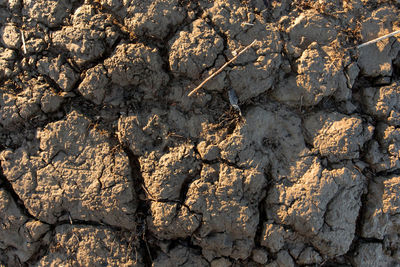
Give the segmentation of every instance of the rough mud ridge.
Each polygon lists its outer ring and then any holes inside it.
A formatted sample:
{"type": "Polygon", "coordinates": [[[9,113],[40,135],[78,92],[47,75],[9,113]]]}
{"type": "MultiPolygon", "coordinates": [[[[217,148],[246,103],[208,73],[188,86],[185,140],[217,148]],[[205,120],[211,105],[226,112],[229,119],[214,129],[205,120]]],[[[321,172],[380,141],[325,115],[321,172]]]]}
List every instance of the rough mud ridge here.
{"type": "Polygon", "coordinates": [[[400,39],[392,37],[360,49],[356,45],[399,29],[400,3],[392,0],[198,0],[0,0],[0,266],[259,266],[280,267],[303,266],[400,266],[400,39]],[[186,95],[201,82],[254,40],[255,44],[192,97],[186,95]],[[237,96],[242,115],[230,105],[228,93],[232,89],[237,96]]]}

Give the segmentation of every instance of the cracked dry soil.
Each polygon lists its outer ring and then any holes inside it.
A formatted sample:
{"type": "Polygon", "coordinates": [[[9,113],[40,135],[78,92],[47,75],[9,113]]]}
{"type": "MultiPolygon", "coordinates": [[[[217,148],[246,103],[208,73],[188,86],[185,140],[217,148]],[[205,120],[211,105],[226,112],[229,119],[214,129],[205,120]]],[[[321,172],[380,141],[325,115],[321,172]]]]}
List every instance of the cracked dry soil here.
{"type": "Polygon", "coordinates": [[[259,266],[280,267],[305,266],[400,266],[400,39],[393,37],[356,50],[356,45],[399,29],[400,2],[387,0],[269,0],[197,0],[0,0],[0,266],[259,266]],[[186,96],[192,89],[255,39],[255,44],[193,96],[186,96]],[[229,104],[228,93],[231,89],[236,93],[243,116],[229,104]]]}

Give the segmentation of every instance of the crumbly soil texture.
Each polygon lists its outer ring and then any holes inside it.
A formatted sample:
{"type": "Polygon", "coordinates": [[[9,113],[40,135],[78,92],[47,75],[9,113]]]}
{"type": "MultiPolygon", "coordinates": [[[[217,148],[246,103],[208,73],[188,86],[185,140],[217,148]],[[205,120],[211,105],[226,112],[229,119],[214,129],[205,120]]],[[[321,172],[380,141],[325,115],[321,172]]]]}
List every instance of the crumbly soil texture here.
{"type": "Polygon", "coordinates": [[[400,37],[391,37],[361,48],[358,45],[400,29],[400,2],[387,0],[68,0],[0,0],[0,266],[257,266],[280,267],[303,266],[400,266],[400,37]],[[253,41],[253,45],[191,96],[187,94],[253,41]]]}

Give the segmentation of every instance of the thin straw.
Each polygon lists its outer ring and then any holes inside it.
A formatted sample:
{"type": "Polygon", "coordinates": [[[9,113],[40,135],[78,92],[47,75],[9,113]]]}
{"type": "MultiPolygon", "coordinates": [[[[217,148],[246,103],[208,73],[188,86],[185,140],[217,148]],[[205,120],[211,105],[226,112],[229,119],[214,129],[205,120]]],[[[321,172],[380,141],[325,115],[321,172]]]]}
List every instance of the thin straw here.
{"type": "Polygon", "coordinates": [[[217,75],[231,63],[234,61],[242,54],[252,46],[255,44],[256,40],[254,40],[254,41],[243,49],[238,54],[228,61],[221,67],[207,78],[198,86],[189,93],[188,96],[191,96],[199,90],[206,83],[210,80],[217,75]]]}
{"type": "Polygon", "coordinates": [[[27,53],[26,48],[24,34],[22,28],[20,31],[21,33],[23,46],[24,54],[26,54],[27,53]]]}
{"type": "Polygon", "coordinates": [[[357,46],[358,50],[359,49],[366,46],[377,42],[388,38],[398,34],[400,33],[400,30],[396,30],[398,31],[395,31],[386,35],[380,37],[364,43],[357,46]]]}

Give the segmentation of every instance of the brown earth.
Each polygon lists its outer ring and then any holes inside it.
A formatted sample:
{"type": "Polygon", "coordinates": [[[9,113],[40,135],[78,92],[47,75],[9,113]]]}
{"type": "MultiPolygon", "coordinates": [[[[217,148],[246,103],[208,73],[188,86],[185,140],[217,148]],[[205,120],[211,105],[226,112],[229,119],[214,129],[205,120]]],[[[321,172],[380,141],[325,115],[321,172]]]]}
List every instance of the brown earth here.
{"type": "Polygon", "coordinates": [[[279,267],[302,266],[400,266],[400,40],[393,37],[359,49],[357,45],[399,29],[400,2],[372,0],[246,0],[0,0],[0,266],[260,266],[279,267]],[[254,39],[256,43],[193,96],[186,95],[254,39]],[[237,96],[241,113],[230,104],[229,91],[237,96]]]}

